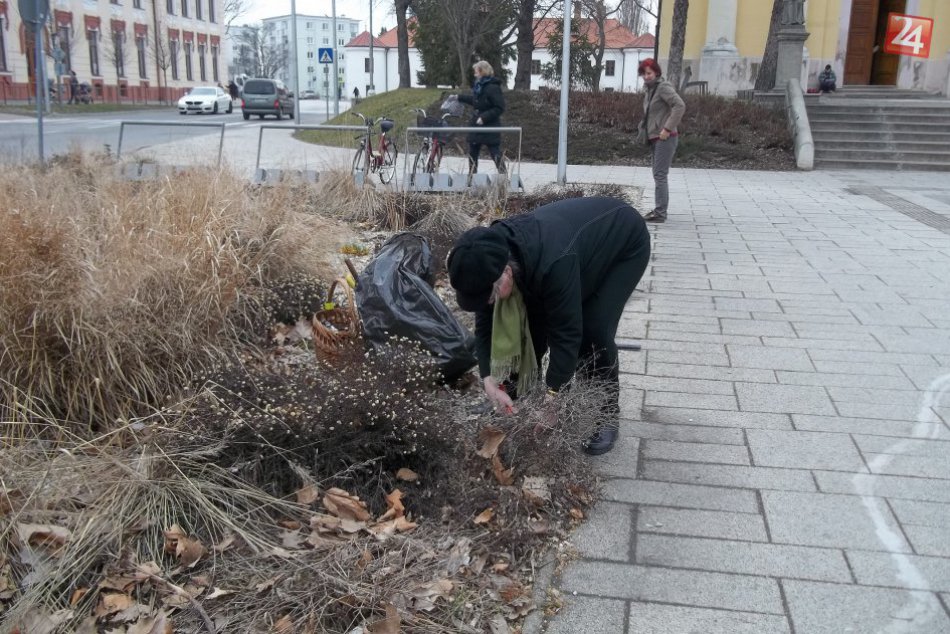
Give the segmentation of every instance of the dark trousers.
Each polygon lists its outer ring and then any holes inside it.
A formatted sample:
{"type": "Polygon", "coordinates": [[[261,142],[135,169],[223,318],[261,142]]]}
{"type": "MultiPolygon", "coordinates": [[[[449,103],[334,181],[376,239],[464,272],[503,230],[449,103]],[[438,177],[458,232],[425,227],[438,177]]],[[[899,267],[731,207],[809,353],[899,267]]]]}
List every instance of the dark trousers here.
{"type": "Polygon", "coordinates": [[[836,92],[836,82],[832,80],[828,80],[820,82],[820,92],[836,92]]]}
{"type": "Polygon", "coordinates": [[[485,145],[488,149],[489,153],[499,172],[504,172],[505,170],[500,149],[500,143],[492,144],[477,142],[469,142],[469,154],[473,173],[477,172],[479,156],[482,145],[485,145]]]}
{"type": "Polygon", "coordinates": [[[68,102],[68,104],[78,103],[78,85],[74,85],[70,84],[69,86],[70,90],[70,96],[68,102]]]}
{"type": "Polygon", "coordinates": [[[605,424],[617,424],[620,415],[619,400],[620,389],[619,380],[619,355],[615,340],[620,320],[625,306],[648,266],[651,251],[649,233],[644,228],[641,237],[614,264],[604,277],[599,289],[583,303],[583,331],[578,368],[583,378],[593,379],[604,384],[607,390],[607,399],[602,408],[605,424]]]}

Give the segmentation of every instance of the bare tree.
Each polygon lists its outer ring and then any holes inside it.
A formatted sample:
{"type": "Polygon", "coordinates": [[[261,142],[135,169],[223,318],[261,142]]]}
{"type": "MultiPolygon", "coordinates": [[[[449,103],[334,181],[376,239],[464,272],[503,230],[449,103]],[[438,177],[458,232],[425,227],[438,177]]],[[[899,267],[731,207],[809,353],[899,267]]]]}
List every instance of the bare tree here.
{"type": "Polygon", "coordinates": [[[687,17],[689,5],[689,0],[675,0],[671,25],[671,34],[667,72],[667,79],[678,89],[681,77],[687,24],[687,17]]]}
{"type": "Polygon", "coordinates": [[[154,47],[151,52],[158,70],[160,101],[163,103],[168,103],[168,96],[167,92],[168,82],[168,70],[172,65],[172,56],[174,53],[167,39],[162,34],[162,21],[156,17],[155,22],[155,28],[154,47]]]}
{"type": "MultiPolygon", "coordinates": [[[[126,44],[127,40],[125,31],[112,28],[105,47],[105,55],[116,71],[117,85],[126,78],[126,65],[128,58],[128,53],[126,44]]],[[[119,101],[120,94],[117,87],[116,101],[119,101]]]]}
{"type": "Polygon", "coordinates": [[[592,34],[594,38],[592,42],[593,48],[593,83],[591,87],[594,92],[599,92],[602,73],[604,65],[603,60],[606,48],[607,28],[607,21],[631,0],[620,0],[615,8],[611,9],[607,7],[605,0],[580,0],[582,12],[588,21],[587,27],[592,27],[594,32],[587,36],[589,40],[592,34]]]}
{"type": "Polygon", "coordinates": [[[627,2],[623,2],[619,8],[617,17],[620,22],[636,35],[640,35],[646,33],[650,25],[650,16],[655,16],[653,8],[654,4],[653,0],[628,0],[627,2]]]}
{"type": "Polygon", "coordinates": [[[223,5],[225,32],[226,35],[230,30],[231,25],[239,18],[243,16],[248,11],[248,0],[224,0],[223,5]]]}
{"type": "Polygon", "coordinates": [[[774,89],[778,60],[778,42],[777,37],[784,5],[784,0],[773,0],[773,7],[766,44],[754,87],[755,91],[768,91],[774,89]]]}
{"type": "Polygon", "coordinates": [[[477,45],[490,34],[502,30],[510,22],[513,11],[513,0],[440,0],[437,5],[442,14],[444,24],[455,47],[462,82],[467,85],[470,80],[469,66],[472,62],[477,45]]]}
{"type": "Polygon", "coordinates": [[[274,24],[267,24],[262,27],[252,26],[245,26],[239,35],[238,40],[241,45],[245,46],[253,66],[254,73],[248,73],[261,77],[273,77],[286,68],[289,60],[288,47],[282,43],[273,42],[274,24]]]}
{"type": "MultiPolygon", "coordinates": [[[[399,88],[407,88],[411,87],[411,72],[409,58],[409,38],[407,20],[407,14],[412,4],[412,0],[395,0],[395,10],[397,25],[397,52],[399,83],[399,88]]],[[[371,64],[375,61],[371,59],[371,64]]]]}

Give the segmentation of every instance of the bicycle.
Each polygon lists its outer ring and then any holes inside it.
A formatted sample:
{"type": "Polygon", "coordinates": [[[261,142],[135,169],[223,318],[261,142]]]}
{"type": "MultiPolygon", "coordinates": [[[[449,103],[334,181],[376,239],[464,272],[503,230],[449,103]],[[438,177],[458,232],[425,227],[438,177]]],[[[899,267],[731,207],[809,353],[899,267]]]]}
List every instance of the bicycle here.
{"type": "MultiPolygon", "coordinates": [[[[417,173],[433,174],[438,173],[444,151],[447,135],[436,132],[424,133],[419,149],[416,154],[411,173],[410,182],[415,184],[415,178],[417,173]]],[[[444,113],[439,120],[429,118],[425,110],[420,108],[414,108],[411,110],[417,114],[417,124],[421,127],[448,127],[447,119],[456,116],[449,113],[444,113]]]]}
{"type": "Polygon", "coordinates": [[[398,151],[395,144],[386,135],[394,126],[394,120],[382,117],[375,121],[355,111],[353,115],[360,117],[366,127],[366,132],[356,137],[361,140],[352,164],[352,174],[362,172],[364,177],[370,173],[377,173],[381,182],[386,185],[391,181],[395,173],[398,151]],[[376,123],[380,125],[381,132],[379,136],[378,151],[373,149],[373,128],[376,123]]]}

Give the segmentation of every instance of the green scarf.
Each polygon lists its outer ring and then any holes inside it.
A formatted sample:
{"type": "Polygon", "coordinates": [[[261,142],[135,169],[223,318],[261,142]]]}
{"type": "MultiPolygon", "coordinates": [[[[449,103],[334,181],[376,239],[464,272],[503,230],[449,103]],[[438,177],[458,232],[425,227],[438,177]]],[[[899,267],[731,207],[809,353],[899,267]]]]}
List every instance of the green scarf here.
{"type": "Polygon", "coordinates": [[[538,365],[529,327],[526,308],[520,290],[513,284],[511,294],[504,300],[496,299],[494,304],[490,363],[491,375],[500,382],[513,373],[518,373],[518,395],[526,395],[538,380],[538,365]]]}

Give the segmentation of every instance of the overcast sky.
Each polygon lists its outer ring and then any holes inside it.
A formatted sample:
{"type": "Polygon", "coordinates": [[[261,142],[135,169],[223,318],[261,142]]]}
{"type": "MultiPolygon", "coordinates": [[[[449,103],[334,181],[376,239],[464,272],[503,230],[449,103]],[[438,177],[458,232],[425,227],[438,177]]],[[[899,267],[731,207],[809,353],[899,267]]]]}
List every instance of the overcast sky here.
{"type": "MultiPolygon", "coordinates": [[[[247,13],[235,22],[239,24],[256,22],[267,17],[290,14],[291,0],[247,0],[250,7],[247,13]]],[[[337,17],[344,16],[361,20],[361,30],[368,30],[369,24],[370,0],[336,0],[336,7],[337,17]]],[[[376,0],[373,5],[373,32],[378,33],[381,27],[393,28],[395,24],[395,17],[392,10],[393,0],[376,0]]],[[[332,0],[297,0],[296,5],[297,14],[322,15],[330,16],[332,12],[332,0]]]]}

